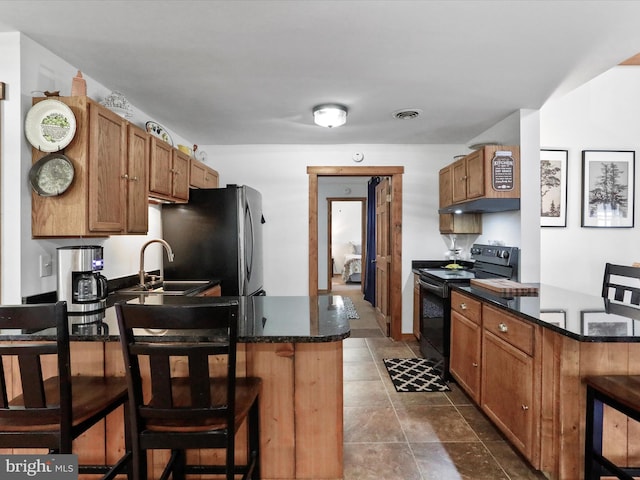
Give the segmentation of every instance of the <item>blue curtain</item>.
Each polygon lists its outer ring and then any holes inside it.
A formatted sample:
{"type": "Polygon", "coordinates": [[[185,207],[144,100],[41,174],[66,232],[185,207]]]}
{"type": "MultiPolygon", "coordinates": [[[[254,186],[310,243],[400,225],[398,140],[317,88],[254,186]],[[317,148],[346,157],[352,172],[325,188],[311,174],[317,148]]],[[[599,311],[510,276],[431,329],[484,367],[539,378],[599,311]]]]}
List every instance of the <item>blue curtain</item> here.
{"type": "Polygon", "coordinates": [[[376,257],[376,187],[381,181],[380,177],[372,177],[368,183],[367,214],[367,220],[366,243],[367,246],[365,264],[365,280],[364,299],[375,306],[376,269],[375,261],[376,257]]]}

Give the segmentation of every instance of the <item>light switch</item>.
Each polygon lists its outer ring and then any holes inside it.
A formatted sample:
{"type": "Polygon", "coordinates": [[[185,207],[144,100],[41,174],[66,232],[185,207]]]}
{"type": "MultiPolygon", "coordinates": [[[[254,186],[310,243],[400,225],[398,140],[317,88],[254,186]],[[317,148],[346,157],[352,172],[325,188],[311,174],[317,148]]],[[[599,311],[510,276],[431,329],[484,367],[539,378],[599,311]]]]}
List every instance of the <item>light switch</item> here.
{"type": "Polygon", "coordinates": [[[52,274],[52,260],[50,255],[40,255],[39,260],[40,258],[40,277],[44,277],[51,276],[52,274]]]}

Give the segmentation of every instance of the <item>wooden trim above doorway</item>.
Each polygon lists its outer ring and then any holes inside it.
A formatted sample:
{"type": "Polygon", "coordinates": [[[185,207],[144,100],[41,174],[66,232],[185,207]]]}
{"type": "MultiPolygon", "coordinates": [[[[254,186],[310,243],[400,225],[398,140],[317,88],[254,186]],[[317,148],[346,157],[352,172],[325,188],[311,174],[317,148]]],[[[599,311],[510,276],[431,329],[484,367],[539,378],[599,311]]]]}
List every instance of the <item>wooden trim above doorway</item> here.
{"type": "Polygon", "coordinates": [[[391,206],[391,230],[392,268],[390,274],[390,289],[391,337],[397,341],[402,340],[402,263],[401,259],[402,239],[402,176],[405,168],[401,166],[360,167],[310,166],[306,168],[309,176],[309,295],[316,295],[318,291],[318,176],[387,176],[391,178],[392,199],[391,206]]]}

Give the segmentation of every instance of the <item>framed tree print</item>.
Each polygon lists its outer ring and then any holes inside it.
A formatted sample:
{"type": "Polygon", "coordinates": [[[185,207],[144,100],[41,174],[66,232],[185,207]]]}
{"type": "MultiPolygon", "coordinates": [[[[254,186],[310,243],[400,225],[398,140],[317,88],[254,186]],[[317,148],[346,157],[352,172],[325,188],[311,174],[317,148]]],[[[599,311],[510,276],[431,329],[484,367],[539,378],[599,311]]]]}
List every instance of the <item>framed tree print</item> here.
{"type": "Polygon", "coordinates": [[[541,196],[540,225],[543,227],[566,227],[567,209],[567,164],[568,150],[558,150],[544,149],[540,151],[540,198],[541,196]]]}
{"type": "Polygon", "coordinates": [[[601,227],[622,228],[634,226],[634,204],[635,186],[634,181],[635,151],[617,151],[583,150],[582,155],[583,164],[582,179],[582,227],[601,227]]]}

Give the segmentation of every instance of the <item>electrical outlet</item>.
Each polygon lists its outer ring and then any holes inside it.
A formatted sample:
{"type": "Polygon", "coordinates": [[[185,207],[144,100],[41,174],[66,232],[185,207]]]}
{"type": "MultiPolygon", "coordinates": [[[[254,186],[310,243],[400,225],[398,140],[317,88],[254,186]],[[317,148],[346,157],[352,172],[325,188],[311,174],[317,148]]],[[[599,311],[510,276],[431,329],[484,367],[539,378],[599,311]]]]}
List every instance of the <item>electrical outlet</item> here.
{"type": "Polygon", "coordinates": [[[46,277],[52,275],[52,260],[50,255],[40,255],[39,260],[40,260],[39,264],[40,268],[40,277],[46,277]]]}

